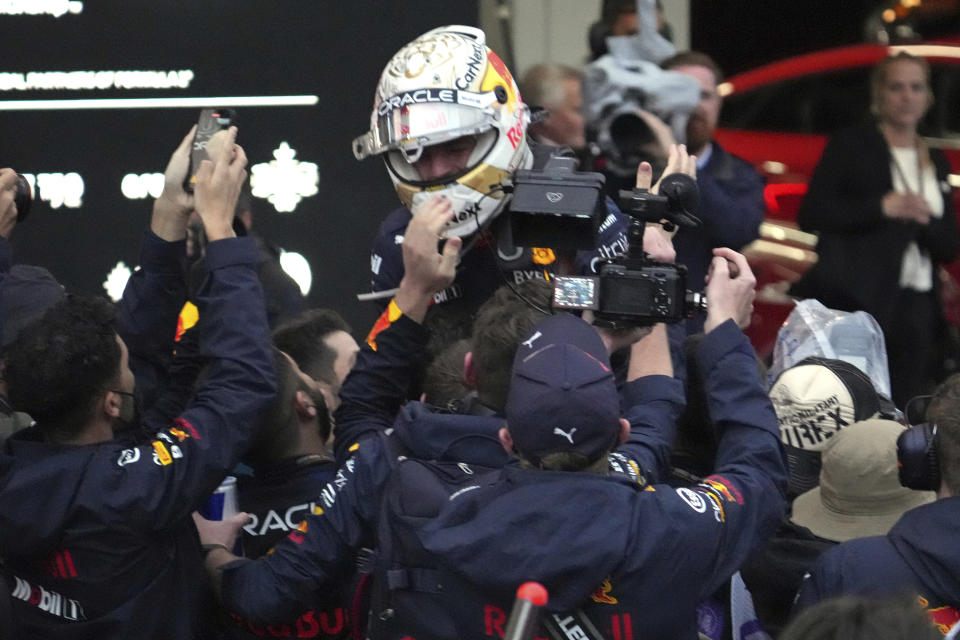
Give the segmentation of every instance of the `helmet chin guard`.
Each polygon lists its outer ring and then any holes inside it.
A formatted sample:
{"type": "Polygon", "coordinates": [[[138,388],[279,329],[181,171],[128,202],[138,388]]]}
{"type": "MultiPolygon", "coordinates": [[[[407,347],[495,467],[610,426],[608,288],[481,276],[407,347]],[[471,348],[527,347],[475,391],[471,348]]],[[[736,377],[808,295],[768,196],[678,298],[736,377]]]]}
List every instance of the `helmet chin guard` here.
{"type": "Polygon", "coordinates": [[[358,159],[382,154],[400,200],[412,210],[434,195],[448,196],[453,206],[454,216],[444,232],[448,236],[467,236],[488,224],[503,208],[505,193],[498,187],[518,169],[532,167],[532,154],[526,141],[526,131],[530,121],[529,110],[522,101],[514,78],[498,56],[485,45],[485,33],[475,27],[452,25],[431,30],[405,46],[388,63],[381,76],[377,89],[368,132],[354,140],[353,151],[358,159]],[[416,167],[426,148],[466,137],[475,137],[476,143],[465,164],[460,170],[436,180],[424,180],[416,167]]]}

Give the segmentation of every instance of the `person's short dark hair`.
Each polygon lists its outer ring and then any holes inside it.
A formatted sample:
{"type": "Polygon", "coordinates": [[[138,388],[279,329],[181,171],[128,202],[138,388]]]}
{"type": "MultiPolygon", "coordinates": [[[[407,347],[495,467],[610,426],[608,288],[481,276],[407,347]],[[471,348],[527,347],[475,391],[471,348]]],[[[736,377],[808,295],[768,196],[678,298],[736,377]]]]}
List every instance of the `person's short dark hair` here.
{"type": "MultiPolygon", "coordinates": [[[[429,334],[426,350],[427,362],[432,361],[443,353],[452,345],[461,340],[470,339],[475,312],[464,305],[430,305],[422,324],[429,334]]],[[[414,386],[420,388],[422,379],[414,386]]]]}
{"type": "Polygon", "coordinates": [[[300,440],[294,406],[294,397],[297,391],[302,391],[308,394],[315,403],[319,425],[318,432],[321,440],[326,441],[330,434],[332,426],[328,410],[321,394],[312,393],[304,381],[296,372],[288,357],[279,349],[273,348],[273,357],[277,380],[277,393],[262,413],[254,445],[250,449],[245,459],[249,463],[254,465],[277,461],[287,456],[300,440]]]}
{"type": "Polygon", "coordinates": [[[328,335],[336,331],[351,332],[351,328],[336,311],[329,309],[310,309],[299,314],[291,320],[280,325],[273,333],[273,341],[276,347],[288,354],[306,374],[319,381],[339,387],[339,383],[334,368],[337,356],[336,352],[323,341],[328,335]]]}
{"type": "Polygon", "coordinates": [[[533,279],[521,283],[515,287],[520,296],[506,285],[502,286],[479,308],[474,322],[472,339],[473,363],[479,397],[484,404],[500,412],[504,409],[511,376],[511,369],[518,342],[544,316],[543,312],[531,306],[530,302],[545,310],[549,310],[554,286],[545,280],[533,279]]]}
{"type": "Polygon", "coordinates": [[[688,51],[680,52],[661,62],[661,67],[666,70],[673,69],[680,66],[701,66],[711,70],[715,78],[716,85],[722,83],[724,79],[724,75],[722,70],[715,60],[707,54],[699,51],[689,50],[688,51]]]}
{"type": "Polygon", "coordinates": [[[870,597],[845,596],[824,601],[804,611],[789,624],[778,637],[778,640],[873,640],[877,638],[888,640],[934,640],[942,637],[933,626],[915,600],[905,596],[893,599],[870,597]]]}
{"type": "Polygon", "coordinates": [[[960,495],[960,374],[953,374],[936,388],[926,412],[926,419],[937,426],[937,452],[942,480],[954,495],[960,495]]]}
{"type": "Polygon", "coordinates": [[[601,22],[608,26],[612,26],[620,14],[637,13],[637,5],[636,0],[603,0],[601,8],[601,22]]]}
{"type": "Polygon", "coordinates": [[[456,403],[464,398],[470,390],[463,377],[463,367],[465,355],[471,348],[471,343],[469,339],[461,339],[450,345],[429,363],[425,371],[423,383],[423,391],[426,403],[441,408],[454,409],[456,403]]]}
{"type": "Polygon", "coordinates": [[[84,296],[69,296],[48,310],[39,320],[25,329],[7,353],[5,376],[11,403],[16,409],[27,413],[35,419],[43,433],[56,439],[73,437],[85,426],[99,397],[118,382],[121,354],[115,327],[115,309],[112,303],[100,297],[84,296]]]}
{"type": "Polygon", "coordinates": [[[587,36],[591,62],[608,53],[606,42],[606,38],[611,35],[614,24],[620,15],[636,13],[637,9],[636,0],[603,0],[600,19],[589,27],[587,36]]]}

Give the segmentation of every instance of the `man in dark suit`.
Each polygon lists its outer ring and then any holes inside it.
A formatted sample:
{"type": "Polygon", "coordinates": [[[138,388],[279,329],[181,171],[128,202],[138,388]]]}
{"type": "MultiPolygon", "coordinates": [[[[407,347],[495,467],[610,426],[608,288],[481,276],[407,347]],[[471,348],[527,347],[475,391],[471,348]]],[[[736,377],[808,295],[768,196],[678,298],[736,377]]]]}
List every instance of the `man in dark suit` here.
{"type": "MultiPolygon", "coordinates": [[[[698,214],[703,223],[699,228],[683,228],[674,238],[678,262],[688,267],[688,288],[702,291],[713,248],[728,247],[738,251],[757,238],[765,210],[763,196],[764,180],[749,163],[723,149],[713,138],[722,101],[717,88],[723,80],[722,71],[708,55],[695,51],[686,51],[675,55],[661,63],[663,68],[686,74],[697,80],[701,87],[700,102],[690,116],[686,129],[686,143],[688,152],[697,156],[697,176],[701,202],[698,214]]],[[[702,331],[703,316],[686,321],[688,334],[702,331]]]]}

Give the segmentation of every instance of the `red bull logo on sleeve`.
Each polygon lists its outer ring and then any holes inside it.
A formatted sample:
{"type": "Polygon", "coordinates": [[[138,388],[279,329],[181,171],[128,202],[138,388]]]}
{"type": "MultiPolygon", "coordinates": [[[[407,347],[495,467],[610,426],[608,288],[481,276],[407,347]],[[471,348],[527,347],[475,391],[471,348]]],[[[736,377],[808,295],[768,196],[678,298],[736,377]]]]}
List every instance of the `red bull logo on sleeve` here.
{"type": "Polygon", "coordinates": [[[703,484],[707,485],[724,496],[728,502],[735,502],[742,505],[743,501],[742,495],[735,485],[721,475],[712,475],[704,479],[703,484]]]}
{"type": "Polygon", "coordinates": [[[304,520],[297,526],[296,530],[289,533],[287,537],[296,544],[301,544],[304,540],[303,534],[308,531],[308,524],[306,520],[304,520]]]}
{"type": "Polygon", "coordinates": [[[618,604],[618,599],[610,595],[612,588],[612,584],[609,579],[605,579],[591,596],[591,599],[595,602],[601,604],[618,604]]]}
{"type": "Polygon", "coordinates": [[[187,434],[193,439],[200,440],[200,436],[195,427],[188,421],[182,418],[175,418],[174,423],[178,429],[187,434]]]}
{"type": "Polygon", "coordinates": [[[387,307],[377,320],[366,338],[367,343],[375,352],[377,349],[376,338],[379,333],[386,329],[394,322],[402,316],[402,311],[396,303],[395,300],[391,300],[387,307]]]}
{"type": "Polygon", "coordinates": [[[933,624],[943,635],[947,635],[953,627],[960,623],[960,611],[950,606],[944,606],[933,608],[929,608],[929,601],[922,596],[918,596],[918,600],[921,606],[925,609],[928,616],[933,624]]]}

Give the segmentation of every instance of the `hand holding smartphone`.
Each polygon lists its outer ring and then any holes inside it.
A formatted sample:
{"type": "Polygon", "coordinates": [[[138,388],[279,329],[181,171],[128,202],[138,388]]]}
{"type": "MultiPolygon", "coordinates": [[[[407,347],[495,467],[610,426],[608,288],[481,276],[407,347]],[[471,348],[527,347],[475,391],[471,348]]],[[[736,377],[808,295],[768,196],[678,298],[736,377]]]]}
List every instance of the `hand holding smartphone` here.
{"type": "Polygon", "coordinates": [[[192,194],[196,180],[196,174],[202,161],[210,158],[207,147],[210,140],[217,132],[225,130],[236,124],[236,111],[231,108],[206,108],[201,110],[190,152],[190,162],[183,186],[185,191],[192,194]]]}

